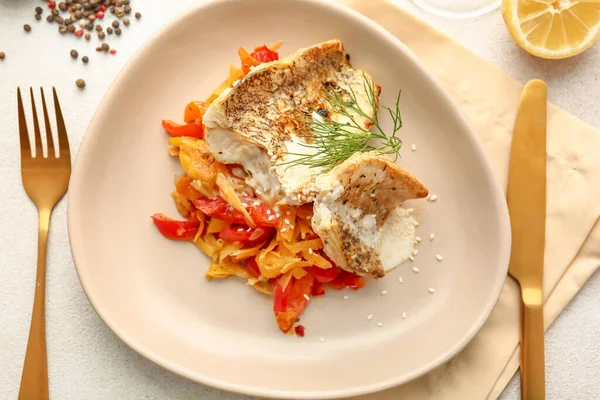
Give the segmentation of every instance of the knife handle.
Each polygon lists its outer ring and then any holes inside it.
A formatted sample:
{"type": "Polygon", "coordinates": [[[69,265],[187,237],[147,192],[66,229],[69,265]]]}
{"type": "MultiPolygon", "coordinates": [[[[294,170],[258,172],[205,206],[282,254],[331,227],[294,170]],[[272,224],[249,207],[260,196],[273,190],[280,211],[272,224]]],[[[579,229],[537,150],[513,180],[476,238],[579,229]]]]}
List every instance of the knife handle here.
{"type": "Polygon", "coordinates": [[[545,378],[544,345],[544,327],[542,297],[541,293],[528,293],[533,296],[526,296],[526,290],[524,290],[522,304],[521,345],[521,396],[523,400],[545,400],[545,378]]]}

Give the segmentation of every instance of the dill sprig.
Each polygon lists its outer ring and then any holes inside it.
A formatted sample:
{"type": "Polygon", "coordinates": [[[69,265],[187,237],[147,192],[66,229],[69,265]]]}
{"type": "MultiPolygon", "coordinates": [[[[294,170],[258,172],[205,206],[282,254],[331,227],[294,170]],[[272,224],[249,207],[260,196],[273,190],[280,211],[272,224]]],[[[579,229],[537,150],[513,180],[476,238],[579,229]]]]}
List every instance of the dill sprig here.
{"type": "Polygon", "coordinates": [[[392,135],[387,135],[381,127],[377,110],[377,100],[373,81],[364,75],[364,90],[367,96],[370,111],[363,110],[359,104],[355,92],[350,85],[348,90],[326,86],[324,90],[324,95],[331,112],[341,115],[342,123],[317,113],[306,116],[305,125],[308,132],[300,135],[304,140],[300,142],[301,146],[314,150],[310,154],[296,153],[286,153],[296,158],[285,163],[291,166],[303,165],[313,168],[321,168],[326,172],[332,169],[341,162],[349,158],[355,153],[373,151],[380,155],[394,155],[394,161],[398,158],[403,141],[396,135],[402,125],[401,116],[399,106],[401,92],[399,90],[394,108],[383,107],[389,114],[393,123],[392,135]],[[360,116],[372,124],[372,131],[365,128],[356,121],[356,116],[360,116]],[[371,144],[374,139],[376,145],[371,144]]]}

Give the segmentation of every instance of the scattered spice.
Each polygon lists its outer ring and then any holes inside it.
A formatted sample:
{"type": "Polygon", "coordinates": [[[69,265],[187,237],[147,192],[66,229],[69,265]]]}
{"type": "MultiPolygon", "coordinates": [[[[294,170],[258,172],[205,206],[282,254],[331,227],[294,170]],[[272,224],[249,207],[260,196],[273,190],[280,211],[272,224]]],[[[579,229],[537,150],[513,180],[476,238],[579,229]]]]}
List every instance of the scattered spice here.
{"type": "Polygon", "coordinates": [[[114,55],[118,52],[117,51],[116,49],[112,49],[108,52],[112,55],[114,55]]]}
{"type": "Polygon", "coordinates": [[[77,50],[72,49],[70,52],[70,56],[74,59],[77,59],[78,58],[78,54],[77,50]]]}
{"type": "Polygon", "coordinates": [[[101,31],[103,30],[102,26],[98,24],[98,25],[95,26],[96,31],[100,32],[101,31]]]}
{"type": "Polygon", "coordinates": [[[90,33],[86,33],[84,37],[85,37],[85,39],[89,41],[91,39],[91,35],[90,33]]]}
{"type": "Polygon", "coordinates": [[[0,60],[3,60],[6,56],[5,52],[0,51],[0,60]]]}
{"type": "Polygon", "coordinates": [[[38,21],[42,20],[41,19],[41,15],[37,14],[35,14],[34,18],[38,21]]]}
{"type": "Polygon", "coordinates": [[[76,86],[79,88],[84,88],[86,86],[86,82],[82,79],[77,79],[76,82],[76,86]]]}
{"type": "Polygon", "coordinates": [[[113,29],[110,27],[109,26],[106,30],[106,31],[109,35],[113,33],[113,29]]]}
{"type": "Polygon", "coordinates": [[[50,16],[49,14],[46,18],[46,21],[50,23],[54,22],[54,16],[50,14],[50,16]]]}
{"type": "Polygon", "coordinates": [[[86,64],[87,64],[89,60],[88,56],[83,56],[82,58],[82,62],[86,64]]]}
{"type": "Polygon", "coordinates": [[[42,7],[38,6],[34,8],[36,9],[35,10],[36,14],[40,15],[41,13],[42,15],[43,11],[42,7]]]}
{"type": "Polygon", "coordinates": [[[105,37],[105,33],[103,32],[98,32],[98,39],[103,40],[105,37]]]}
{"type": "Polygon", "coordinates": [[[25,24],[23,27],[26,32],[30,32],[31,30],[31,26],[29,24],[25,24]]]}
{"type": "Polygon", "coordinates": [[[119,25],[119,21],[115,20],[112,22],[112,26],[115,28],[118,28],[120,24],[119,25]]]}
{"type": "Polygon", "coordinates": [[[114,31],[117,36],[120,36],[122,32],[120,28],[115,28],[115,30],[114,31]]]}
{"type": "Polygon", "coordinates": [[[123,19],[123,23],[125,26],[129,26],[130,24],[130,20],[129,18],[125,18],[123,19]]]}
{"type": "Polygon", "coordinates": [[[79,37],[83,36],[84,33],[83,30],[78,30],[74,32],[74,33],[76,37],[79,37]]]}
{"type": "Polygon", "coordinates": [[[101,48],[102,51],[107,52],[109,51],[110,47],[107,43],[102,43],[101,48]]]}
{"type": "Polygon", "coordinates": [[[135,18],[138,19],[142,18],[141,17],[141,13],[137,12],[135,14],[135,18]]]}

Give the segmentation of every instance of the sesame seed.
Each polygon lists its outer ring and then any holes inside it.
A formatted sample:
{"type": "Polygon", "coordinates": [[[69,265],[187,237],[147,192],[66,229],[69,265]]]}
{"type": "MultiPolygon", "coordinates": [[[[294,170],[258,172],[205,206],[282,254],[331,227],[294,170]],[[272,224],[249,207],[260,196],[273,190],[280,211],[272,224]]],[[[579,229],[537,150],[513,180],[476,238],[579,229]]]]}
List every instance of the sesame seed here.
{"type": "Polygon", "coordinates": [[[402,313],[402,318],[405,319],[406,319],[407,315],[407,313],[405,312],[402,313]]]}
{"type": "Polygon", "coordinates": [[[435,293],[435,289],[434,288],[430,288],[429,287],[428,292],[432,294],[435,293]]]}
{"type": "Polygon", "coordinates": [[[409,256],[410,261],[413,261],[414,263],[415,259],[413,255],[412,255],[409,256]]]}
{"type": "Polygon", "coordinates": [[[309,215],[305,217],[305,219],[309,219],[313,218],[309,215]]]}
{"type": "Polygon", "coordinates": [[[378,323],[377,324],[378,327],[382,327],[383,325],[384,324],[380,322],[378,323]]]}
{"type": "Polygon", "coordinates": [[[281,217],[281,213],[277,211],[275,215],[276,215],[277,218],[280,218],[281,217]]]}
{"type": "Polygon", "coordinates": [[[312,248],[309,248],[308,251],[309,254],[313,254],[314,253],[312,248]]]}
{"type": "Polygon", "coordinates": [[[438,261],[442,261],[443,259],[444,258],[440,255],[438,254],[437,253],[436,258],[438,261]]]}
{"type": "Polygon", "coordinates": [[[419,251],[418,249],[414,249],[413,254],[413,256],[417,256],[419,251]]]}
{"type": "MultiPolygon", "coordinates": [[[[259,206],[262,204],[258,201],[254,201],[253,204],[255,206],[259,206]]],[[[270,210],[267,211],[270,213],[270,210]]]]}
{"type": "Polygon", "coordinates": [[[248,204],[244,202],[240,203],[246,208],[248,207],[248,204]]]}
{"type": "Polygon", "coordinates": [[[309,296],[307,294],[303,294],[304,297],[307,301],[310,300],[309,296]]]}
{"type": "Polygon", "coordinates": [[[398,281],[401,285],[403,282],[403,277],[401,276],[398,278],[398,281]]]}
{"type": "Polygon", "coordinates": [[[383,290],[382,292],[381,290],[381,295],[386,295],[387,294],[387,290],[383,290]]]}
{"type": "Polygon", "coordinates": [[[240,232],[244,231],[244,229],[242,228],[238,228],[237,231],[240,232]]]}
{"type": "Polygon", "coordinates": [[[288,209],[285,213],[287,215],[291,215],[291,213],[288,209]]]}
{"type": "Polygon", "coordinates": [[[415,238],[416,243],[420,243],[422,240],[422,238],[418,236],[416,237],[415,238]]]}
{"type": "Polygon", "coordinates": [[[280,232],[283,233],[287,231],[287,228],[285,227],[281,229],[280,232]]]}
{"type": "Polygon", "coordinates": [[[349,296],[345,295],[343,296],[343,300],[348,300],[351,298],[349,296]]]}
{"type": "Polygon", "coordinates": [[[271,215],[272,214],[271,210],[267,210],[266,213],[267,215],[271,215]]]}
{"type": "Polygon", "coordinates": [[[285,218],[287,219],[284,219],[284,223],[287,225],[291,224],[290,223],[289,219],[285,218]]]}
{"type": "Polygon", "coordinates": [[[413,267],[413,272],[418,273],[419,273],[419,268],[417,267],[413,267]]]}
{"type": "Polygon", "coordinates": [[[438,198],[438,196],[434,194],[433,196],[432,194],[429,200],[429,201],[433,202],[437,200],[438,198]]]}
{"type": "Polygon", "coordinates": [[[321,336],[319,340],[322,342],[326,341],[324,340],[326,339],[322,337],[321,336]]]}
{"type": "Polygon", "coordinates": [[[421,224],[420,221],[416,220],[414,222],[414,226],[419,226],[421,224]]]}
{"type": "Polygon", "coordinates": [[[290,225],[289,227],[292,231],[295,227],[294,225],[290,225]]]}
{"type": "Polygon", "coordinates": [[[268,218],[269,221],[271,221],[275,220],[276,217],[272,215],[271,214],[268,218]]]}
{"type": "Polygon", "coordinates": [[[435,234],[431,233],[429,237],[430,242],[431,241],[434,240],[435,236],[435,234]]]}
{"type": "Polygon", "coordinates": [[[413,152],[416,151],[416,144],[412,144],[412,146],[411,147],[413,152]]]}
{"type": "Polygon", "coordinates": [[[371,193],[370,196],[371,198],[375,198],[376,197],[375,193],[371,193]]]}
{"type": "Polygon", "coordinates": [[[373,316],[373,314],[369,314],[367,317],[368,322],[369,321],[372,320],[373,316]]]}
{"type": "Polygon", "coordinates": [[[250,232],[251,230],[250,226],[249,228],[247,228],[246,232],[250,232]]]}

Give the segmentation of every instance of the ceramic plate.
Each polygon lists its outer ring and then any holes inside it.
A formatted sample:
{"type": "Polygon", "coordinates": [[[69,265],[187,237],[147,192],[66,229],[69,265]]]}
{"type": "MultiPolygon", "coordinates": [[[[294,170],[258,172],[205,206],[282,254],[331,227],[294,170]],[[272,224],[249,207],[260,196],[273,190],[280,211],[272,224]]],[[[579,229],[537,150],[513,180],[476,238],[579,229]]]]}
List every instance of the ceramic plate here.
{"type": "Polygon", "coordinates": [[[74,258],[83,288],[99,315],[120,338],[146,357],[175,372],[202,383],[227,390],[274,398],[333,398],[372,392],[407,382],[448,360],[467,344],[489,316],[497,300],[506,275],[510,248],[509,220],[503,195],[480,144],[445,92],[404,45],[373,22],[349,9],[316,0],[228,0],[200,5],[161,30],[128,63],[103,100],[86,133],[73,170],[68,201],[69,234],[74,258]],[[360,291],[331,292],[313,300],[302,318],[307,337],[301,338],[281,334],[274,319],[271,298],[248,288],[238,279],[208,282],[203,275],[209,260],[191,244],[165,240],[153,226],[150,216],[157,211],[177,216],[171,196],[174,175],[181,172],[178,160],[167,155],[167,138],[160,125],[161,118],[180,120],[187,101],[204,98],[227,76],[229,63],[238,63],[237,48],[284,40],[281,55],[334,37],[342,40],[354,66],[368,71],[382,88],[382,104],[392,104],[399,89],[403,90],[401,104],[404,126],[400,132],[405,144],[398,162],[418,177],[438,197],[437,201],[413,203],[423,220],[416,233],[423,238],[415,262],[407,262],[379,281],[371,281],[360,291]]]}

